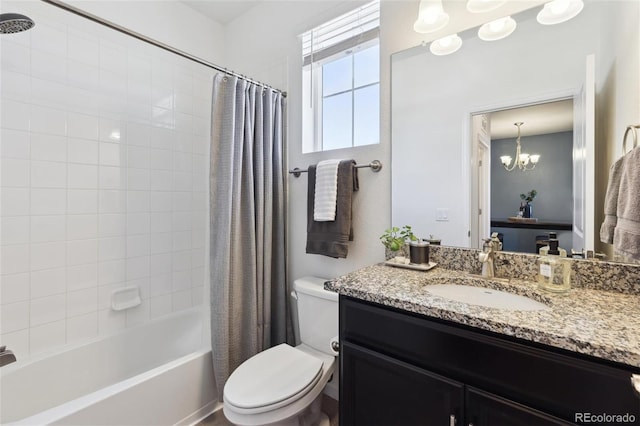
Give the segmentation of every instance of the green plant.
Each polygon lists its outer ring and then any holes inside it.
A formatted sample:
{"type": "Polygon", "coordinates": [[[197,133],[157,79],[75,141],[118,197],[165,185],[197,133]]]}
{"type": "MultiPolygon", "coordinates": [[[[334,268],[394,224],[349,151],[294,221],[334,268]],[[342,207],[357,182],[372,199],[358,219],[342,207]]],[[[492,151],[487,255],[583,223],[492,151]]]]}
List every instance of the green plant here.
{"type": "Polygon", "coordinates": [[[523,193],[521,194],[520,195],[521,200],[525,201],[528,203],[533,201],[537,194],[537,190],[533,189],[526,194],[523,193]]]}
{"type": "Polygon", "coordinates": [[[406,225],[401,228],[395,227],[385,230],[384,234],[380,238],[384,246],[388,248],[393,251],[400,250],[407,240],[412,241],[417,241],[418,239],[412,232],[411,226],[406,225]]]}

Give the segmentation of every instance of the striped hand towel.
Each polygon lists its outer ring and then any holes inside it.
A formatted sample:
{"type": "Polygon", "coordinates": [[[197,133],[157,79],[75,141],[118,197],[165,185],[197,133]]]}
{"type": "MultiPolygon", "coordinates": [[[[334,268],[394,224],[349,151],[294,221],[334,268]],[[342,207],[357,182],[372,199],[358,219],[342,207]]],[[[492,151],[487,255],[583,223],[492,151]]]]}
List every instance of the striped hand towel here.
{"type": "Polygon", "coordinates": [[[316,170],[316,180],[314,198],[314,220],[319,222],[328,221],[334,221],[336,216],[337,189],[338,167],[341,160],[334,159],[319,161],[316,170]]]}

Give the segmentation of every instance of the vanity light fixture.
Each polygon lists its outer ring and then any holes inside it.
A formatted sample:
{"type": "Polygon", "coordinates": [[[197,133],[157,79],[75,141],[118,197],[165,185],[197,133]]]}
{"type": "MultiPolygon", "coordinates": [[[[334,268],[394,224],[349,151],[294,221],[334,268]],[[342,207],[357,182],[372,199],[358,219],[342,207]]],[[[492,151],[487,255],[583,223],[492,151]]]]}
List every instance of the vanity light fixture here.
{"type": "Polygon", "coordinates": [[[515,20],[510,15],[487,23],[481,26],[478,31],[478,36],[481,40],[488,41],[493,41],[502,39],[510,35],[515,29],[517,25],[515,20]]]}
{"type": "Polygon", "coordinates": [[[449,21],[449,15],[444,10],[442,4],[442,0],[420,0],[419,11],[418,17],[414,24],[414,30],[419,33],[429,33],[437,31],[443,28],[449,21]]]}
{"type": "Polygon", "coordinates": [[[456,34],[449,35],[441,38],[434,41],[430,44],[430,51],[435,55],[441,56],[450,54],[455,52],[461,48],[462,44],[462,39],[456,34]]]}
{"type": "Polygon", "coordinates": [[[506,3],[506,0],[468,0],[466,8],[469,12],[476,13],[482,13],[497,9],[506,3]]]}
{"type": "Polygon", "coordinates": [[[517,167],[522,171],[530,170],[534,169],[540,159],[540,155],[536,154],[530,155],[526,153],[521,153],[521,135],[520,126],[524,124],[523,122],[517,122],[513,124],[517,126],[518,130],[516,142],[516,160],[510,168],[512,157],[508,156],[501,156],[500,159],[506,171],[513,171],[517,167]]]}
{"type": "Polygon", "coordinates": [[[553,0],[552,2],[546,3],[541,11],[537,14],[537,20],[540,24],[547,25],[552,25],[561,23],[569,20],[578,15],[582,11],[584,4],[582,0],[553,0]]]}

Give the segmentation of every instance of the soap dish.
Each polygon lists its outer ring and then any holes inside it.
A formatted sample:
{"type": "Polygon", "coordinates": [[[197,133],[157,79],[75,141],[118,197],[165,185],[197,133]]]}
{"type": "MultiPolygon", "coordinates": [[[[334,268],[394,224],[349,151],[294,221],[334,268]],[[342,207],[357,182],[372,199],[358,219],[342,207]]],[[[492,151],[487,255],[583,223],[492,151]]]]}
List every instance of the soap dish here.
{"type": "Polygon", "coordinates": [[[434,262],[430,262],[427,264],[413,264],[411,263],[407,264],[396,262],[392,260],[388,260],[383,264],[390,266],[408,269],[422,271],[427,271],[432,269],[438,265],[434,262]]]}

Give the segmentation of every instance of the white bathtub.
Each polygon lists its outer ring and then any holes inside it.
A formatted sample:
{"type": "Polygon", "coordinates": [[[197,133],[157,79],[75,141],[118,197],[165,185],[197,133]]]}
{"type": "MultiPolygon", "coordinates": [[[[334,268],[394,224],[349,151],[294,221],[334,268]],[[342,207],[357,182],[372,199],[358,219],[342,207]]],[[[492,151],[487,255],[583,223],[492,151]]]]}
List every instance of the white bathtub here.
{"type": "Polygon", "coordinates": [[[121,333],[37,360],[5,366],[0,371],[0,424],[37,425],[53,424],[76,425],[168,425],[193,423],[218,408],[211,361],[211,352],[202,341],[203,319],[201,309],[191,309],[121,333]]]}

